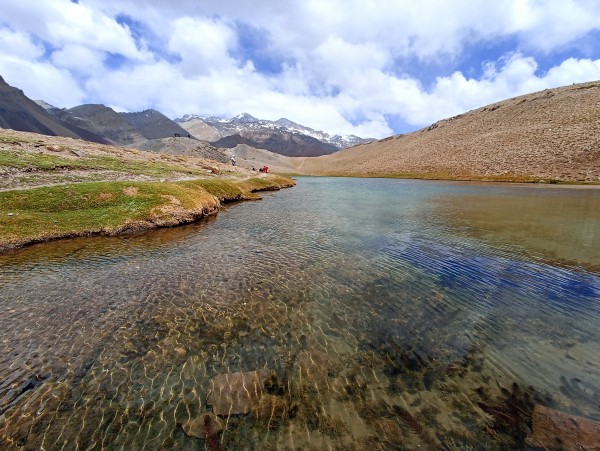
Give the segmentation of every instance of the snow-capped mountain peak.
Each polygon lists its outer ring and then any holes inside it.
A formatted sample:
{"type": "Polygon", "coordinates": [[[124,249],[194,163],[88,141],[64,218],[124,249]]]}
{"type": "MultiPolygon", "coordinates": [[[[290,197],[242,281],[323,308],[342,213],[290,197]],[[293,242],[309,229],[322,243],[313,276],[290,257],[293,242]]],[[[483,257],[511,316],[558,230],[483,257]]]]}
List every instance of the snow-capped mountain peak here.
{"type": "Polygon", "coordinates": [[[212,116],[208,117],[195,114],[186,114],[180,118],[175,119],[175,122],[182,124],[196,119],[200,119],[210,126],[214,127],[222,137],[230,136],[236,134],[242,134],[249,131],[255,132],[260,131],[277,132],[307,136],[339,149],[373,141],[375,139],[366,139],[351,135],[342,136],[338,135],[330,135],[322,131],[317,131],[311,128],[302,125],[285,118],[281,118],[275,121],[259,119],[245,112],[228,119],[212,116]]]}
{"type": "Polygon", "coordinates": [[[238,115],[230,119],[230,122],[245,123],[251,123],[260,122],[260,120],[249,114],[244,112],[244,113],[238,115]]]}

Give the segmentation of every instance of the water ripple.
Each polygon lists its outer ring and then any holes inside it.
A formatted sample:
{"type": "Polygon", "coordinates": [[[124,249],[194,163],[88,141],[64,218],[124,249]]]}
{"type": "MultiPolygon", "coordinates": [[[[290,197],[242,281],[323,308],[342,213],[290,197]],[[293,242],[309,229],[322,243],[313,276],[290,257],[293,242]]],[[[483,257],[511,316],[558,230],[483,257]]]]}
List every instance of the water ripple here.
{"type": "MultiPolygon", "coordinates": [[[[482,224],[465,217],[457,224],[448,218],[448,196],[461,196],[481,209],[484,199],[531,195],[527,189],[507,192],[506,188],[386,180],[302,179],[296,188],[267,196],[264,202],[238,205],[202,224],[126,237],[65,240],[0,256],[0,328],[0,446],[4,449],[34,448],[57,449],[211,449],[207,439],[187,436],[183,425],[213,409],[206,397],[215,375],[264,371],[263,396],[248,414],[223,415],[224,431],[212,437],[221,448],[287,449],[416,448],[439,445],[449,449],[520,447],[524,434],[511,425],[528,422],[527,416],[506,420],[513,402],[525,413],[535,402],[600,420],[600,335],[600,274],[541,256],[538,241],[532,254],[523,251],[528,243],[504,240],[502,232],[481,234],[482,224]]],[[[585,221],[586,240],[594,241],[592,221],[585,221]]]]}

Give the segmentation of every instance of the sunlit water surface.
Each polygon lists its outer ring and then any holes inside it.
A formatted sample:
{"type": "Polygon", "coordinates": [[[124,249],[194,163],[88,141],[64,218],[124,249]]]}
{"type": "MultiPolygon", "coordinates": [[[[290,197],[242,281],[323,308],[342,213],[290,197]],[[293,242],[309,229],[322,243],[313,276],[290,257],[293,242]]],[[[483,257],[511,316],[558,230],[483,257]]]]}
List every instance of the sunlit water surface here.
{"type": "Polygon", "coordinates": [[[233,205],[211,220],[194,225],[116,238],[91,238],[59,241],[0,256],[0,449],[332,449],[499,448],[519,448],[529,431],[531,408],[537,403],[600,421],[600,190],[395,180],[299,178],[297,187],[264,196],[264,200],[233,205]],[[257,370],[266,378],[262,396],[269,401],[245,414],[222,415],[224,430],[206,439],[188,436],[181,426],[214,408],[206,402],[211,379],[216,375],[257,370]]]}

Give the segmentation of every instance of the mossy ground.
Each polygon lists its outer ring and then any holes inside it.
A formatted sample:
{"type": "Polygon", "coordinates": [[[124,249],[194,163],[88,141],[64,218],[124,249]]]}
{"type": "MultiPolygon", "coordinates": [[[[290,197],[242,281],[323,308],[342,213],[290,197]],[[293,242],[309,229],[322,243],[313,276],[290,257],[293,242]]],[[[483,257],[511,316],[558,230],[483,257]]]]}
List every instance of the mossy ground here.
{"type": "Polygon", "coordinates": [[[0,191],[0,249],[60,237],[102,233],[113,234],[131,224],[137,224],[136,228],[149,228],[159,225],[173,225],[196,219],[216,210],[221,202],[258,197],[251,192],[263,189],[278,189],[285,185],[283,177],[278,183],[274,178],[253,180],[193,180],[170,182],[98,182],[42,187],[26,190],[0,191]]]}
{"type": "MultiPolygon", "coordinates": [[[[64,169],[109,170],[138,174],[143,174],[155,177],[169,177],[179,173],[191,175],[205,175],[206,171],[177,163],[176,157],[168,156],[169,162],[137,160],[133,160],[107,155],[87,155],[77,158],[69,158],[68,156],[4,150],[0,150],[0,167],[26,168],[31,171],[54,171],[64,169]]],[[[59,151],[64,151],[69,149],[63,148],[59,151]]]]}
{"type": "Polygon", "coordinates": [[[239,170],[208,160],[104,146],[60,138],[6,131],[0,137],[0,172],[4,177],[0,192],[0,251],[57,238],[95,234],[115,234],[130,230],[141,230],[191,222],[217,211],[222,202],[259,198],[255,191],[277,189],[295,184],[291,179],[274,175],[255,176],[249,171],[239,170]]]}

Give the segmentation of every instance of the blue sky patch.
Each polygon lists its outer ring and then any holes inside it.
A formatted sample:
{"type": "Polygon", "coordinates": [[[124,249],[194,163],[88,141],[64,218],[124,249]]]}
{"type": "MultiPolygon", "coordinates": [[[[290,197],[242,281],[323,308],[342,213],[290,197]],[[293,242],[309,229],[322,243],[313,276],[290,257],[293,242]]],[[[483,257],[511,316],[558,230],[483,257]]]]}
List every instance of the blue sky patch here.
{"type": "Polygon", "coordinates": [[[238,38],[238,46],[236,50],[232,52],[232,56],[243,63],[249,60],[253,62],[254,66],[258,72],[268,75],[275,75],[282,72],[284,63],[290,60],[285,58],[283,54],[275,50],[272,37],[268,31],[242,22],[236,22],[235,25],[238,38]]]}
{"type": "Polygon", "coordinates": [[[127,62],[127,58],[120,54],[110,53],[106,53],[106,56],[104,60],[104,64],[109,68],[114,70],[122,68],[127,62]]]}
{"type": "Polygon", "coordinates": [[[384,117],[388,125],[394,132],[394,134],[401,134],[410,132],[415,130],[415,126],[409,124],[399,115],[389,114],[385,114],[384,117]]]}
{"type": "Polygon", "coordinates": [[[142,22],[135,19],[128,15],[120,14],[115,17],[116,22],[121,25],[127,27],[130,31],[135,41],[138,48],[142,48],[143,45],[157,57],[170,63],[177,63],[181,61],[180,57],[169,52],[166,45],[156,33],[142,22]]]}

